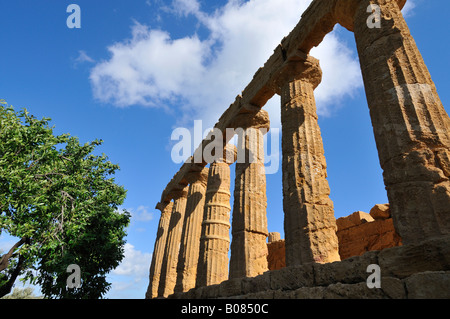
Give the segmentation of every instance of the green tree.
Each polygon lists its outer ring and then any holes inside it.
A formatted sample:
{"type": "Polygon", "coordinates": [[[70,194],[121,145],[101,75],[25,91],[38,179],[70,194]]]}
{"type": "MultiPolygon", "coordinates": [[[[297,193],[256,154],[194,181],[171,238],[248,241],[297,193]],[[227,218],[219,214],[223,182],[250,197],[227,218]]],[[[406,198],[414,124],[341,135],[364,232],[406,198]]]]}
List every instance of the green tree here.
{"type": "Polygon", "coordinates": [[[111,288],[105,277],[113,269],[117,267],[124,256],[125,232],[131,215],[125,211],[119,212],[118,208],[125,199],[126,191],[123,187],[116,184],[113,176],[120,166],[110,162],[104,154],[98,156],[91,154],[102,141],[98,140],[81,145],[78,139],[67,134],[55,135],[48,118],[38,119],[31,115],[24,109],[17,112],[3,100],[0,101],[0,235],[2,231],[18,239],[17,243],[0,257],[0,297],[9,293],[18,277],[23,276],[23,280],[39,285],[44,296],[48,298],[100,298],[111,288]],[[68,273],[66,268],[73,263],[79,266],[81,277],[81,286],[74,288],[67,288],[68,273]]]}

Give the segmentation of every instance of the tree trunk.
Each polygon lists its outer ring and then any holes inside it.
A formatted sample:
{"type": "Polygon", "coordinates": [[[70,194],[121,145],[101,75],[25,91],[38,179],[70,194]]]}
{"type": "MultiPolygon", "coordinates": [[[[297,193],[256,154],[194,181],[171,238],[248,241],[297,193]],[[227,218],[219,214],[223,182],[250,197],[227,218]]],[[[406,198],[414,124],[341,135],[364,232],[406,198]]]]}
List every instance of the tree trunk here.
{"type": "MultiPolygon", "coordinates": [[[[8,281],[1,286],[0,287],[0,298],[10,293],[14,283],[21,272],[24,261],[24,257],[19,254],[19,259],[18,263],[16,267],[12,273],[8,281]]],[[[9,259],[13,256],[16,249],[25,243],[29,243],[29,239],[23,236],[7,253],[1,256],[0,263],[0,271],[4,270],[8,267],[9,263],[9,259]]]]}

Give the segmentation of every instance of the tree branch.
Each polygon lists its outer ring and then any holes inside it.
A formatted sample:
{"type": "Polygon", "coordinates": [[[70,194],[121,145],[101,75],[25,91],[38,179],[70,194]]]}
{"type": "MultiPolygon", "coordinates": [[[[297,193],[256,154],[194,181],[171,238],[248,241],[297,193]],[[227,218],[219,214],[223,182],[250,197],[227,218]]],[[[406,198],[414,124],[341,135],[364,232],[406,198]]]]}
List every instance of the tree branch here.
{"type": "Polygon", "coordinates": [[[27,238],[26,237],[22,237],[9,251],[8,253],[1,256],[0,263],[0,271],[2,271],[7,268],[9,264],[9,260],[14,253],[15,250],[19,247],[26,242],[27,242],[27,238]]]}
{"type": "Polygon", "coordinates": [[[20,273],[24,261],[24,257],[20,254],[18,263],[16,267],[12,273],[11,272],[11,276],[7,282],[1,286],[0,287],[0,298],[10,293],[15,281],[20,273]]]}

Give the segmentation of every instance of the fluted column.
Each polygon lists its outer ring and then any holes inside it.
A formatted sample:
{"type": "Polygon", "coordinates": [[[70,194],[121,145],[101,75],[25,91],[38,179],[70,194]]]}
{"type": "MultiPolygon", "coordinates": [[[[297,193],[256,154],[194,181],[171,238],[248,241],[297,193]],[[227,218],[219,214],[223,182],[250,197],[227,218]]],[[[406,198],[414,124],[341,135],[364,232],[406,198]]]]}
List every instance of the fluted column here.
{"type": "Polygon", "coordinates": [[[309,56],[306,61],[294,61],[282,72],[277,80],[281,101],[282,141],[283,205],[285,217],[284,222],[286,249],[286,264],[289,266],[313,262],[325,263],[340,260],[338,252],[338,242],[336,234],[336,224],[334,213],[333,204],[329,197],[330,191],[327,180],[326,163],[324,155],[323,144],[317,117],[314,94],[314,90],[320,82],[322,73],[317,60],[309,56]]]}
{"type": "Polygon", "coordinates": [[[169,226],[170,218],[173,207],[173,202],[166,202],[168,203],[158,204],[157,209],[161,209],[161,216],[159,222],[157,234],[154,247],[150,269],[150,273],[149,277],[150,281],[146,295],[146,299],[156,298],[158,294],[158,289],[160,278],[162,261],[164,256],[165,248],[169,226]]]}
{"type": "Polygon", "coordinates": [[[188,187],[186,187],[182,190],[178,191],[173,194],[173,200],[174,202],[170,220],[167,240],[161,271],[161,275],[158,290],[158,296],[162,297],[166,297],[174,292],[174,288],[176,284],[177,274],[177,265],[178,259],[184,218],[186,206],[188,187]]]}
{"type": "Polygon", "coordinates": [[[232,223],[232,236],[230,266],[230,278],[253,277],[261,274],[268,270],[268,264],[267,257],[268,253],[266,240],[268,235],[266,209],[267,205],[266,190],[266,180],[264,164],[264,135],[268,131],[270,124],[268,113],[261,109],[259,112],[239,115],[234,126],[242,129],[238,134],[238,154],[237,158],[232,223]]]}
{"type": "Polygon", "coordinates": [[[185,215],[181,239],[182,241],[178,260],[177,275],[177,283],[175,288],[175,292],[185,292],[195,287],[200,244],[201,228],[203,218],[207,181],[209,169],[205,168],[200,171],[189,173],[186,178],[190,184],[187,199],[185,215]]]}
{"type": "MultiPolygon", "coordinates": [[[[207,286],[220,283],[228,278],[228,255],[230,243],[229,233],[230,227],[230,213],[231,209],[230,204],[230,170],[229,165],[233,163],[226,162],[223,158],[210,164],[207,186],[200,244],[200,251],[198,265],[196,287],[207,286]]],[[[236,150],[229,147],[227,147],[229,151],[235,154],[236,150]]],[[[224,158],[230,158],[230,156],[224,156],[224,158]]]]}
{"type": "Polygon", "coordinates": [[[425,239],[450,233],[450,119],[443,106],[429,72],[405,21],[400,10],[405,1],[383,0],[360,0],[347,9],[346,14],[353,17],[353,26],[376,143],[394,224],[404,244],[419,242],[425,239]],[[367,24],[369,3],[380,13],[379,25],[371,28],[367,24]]]}

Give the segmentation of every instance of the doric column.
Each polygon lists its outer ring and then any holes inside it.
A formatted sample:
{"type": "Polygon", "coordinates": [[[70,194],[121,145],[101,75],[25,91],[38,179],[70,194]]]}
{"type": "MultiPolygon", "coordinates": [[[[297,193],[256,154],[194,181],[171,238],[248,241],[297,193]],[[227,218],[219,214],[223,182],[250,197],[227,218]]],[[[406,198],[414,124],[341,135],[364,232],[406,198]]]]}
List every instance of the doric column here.
{"type": "Polygon", "coordinates": [[[276,82],[281,98],[282,144],[283,207],[285,216],[284,222],[286,251],[286,264],[289,266],[312,262],[324,263],[340,260],[338,252],[338,242],[336,234],[336,224],[334,213],[333,204],[329,197],[330,191],[327,180],[326,165],[321,134],[319,128],[314,95],[314,90],[320,82],[322,73],[317,60],[309,56],[305,61],[293,61],[280,74],[276,82]]]}
{"type": "Polygon", "coordinates": [[[353,25],[371,119],[394,224],[404,244],[419,242],[425,239],[450,233],[450,119],[443,106],[427,68],[400,10],[406,0],[361,0],[353,4],[347,14],[353,15],[353,25]],[[374,17],[379,16],[378,25],[371,25],[366,22],[372,13],[368,12],[368,5],[372,5],[374,17]]]}
{"type": "Polygon", "coordinates": [[[266,190],[266,180],[264,164],[264,134],[268,131],[270,124],[268,113],[261,109],[258,113],[248,113],[239,115],[233,126],[238,129],[238,147],[232,220],[232,236],[230,266],[230,278],[253,277],[268,271],[267,257],[268,253],[266,239],[268,235],[266,209],[267,205],[266,190]]]}
{"type": "Polygon", "coordinates": [[[279,241],[281,240],[281,236],[280,233],[276,232],[272,232],[270,233],[269,234],[268,239],[268,243],[270,243],[274,242],[279,241]]]}
{"type": "Polygon", "coordinates": [[[178,259],[177,274],[177,283],[175,288],[175,292],[185,292],[195,287],[200,244],[201,228],[203,218],[205,198],[208,174],[209,169],[205,168],[200,171],[188,173],[185,177],[190,184],[188,193],[182,234],[181,239],[181,246],[178,259]]]}
{"type": "MultiPolygon", "coordinates": [[[[220,159],[210,164],[207,186],[200,244],[200,251],[198,265],[196,287],[207,286],[220,283],[228,278],[228,255],[230,243],[229,235],[230,225],[230,213],[231,209],[230,204],[230,170],[229,165],[233,164],[220,159]]],[[[228,146],[227,149],[235,154],[236,150],[228,146]]],[[[230,158],[230,156],[224,156],[224,158],[230,158]]]]}
{"type": "Polygon", "coordinates": [[[167,235],[169,227],[170,218],[173,206],[173,202],[167,202],[162,204],[158,204],[156,208],[161,211],[161,216],[159,222],[152,258],[150,269],[150,273],[149,277],[150,281],[146,295],[146,299],[156,298],[158,294],[158,288],[160,279],[161,269],[161,265],[163,260],[167,238],[167,235]]]}
{"type": "Polygon", "coordinates": [[[161,271],[161,275],[158,290],[158,296],[162,297],[166,297],[174,292],[177,276],[177,263],[179,254],[180,244],[187,198],[188,187],[183,188],[185,189],[173,193],[173,200],[174,202],[170,220],[167,240],[161,271]]]}

